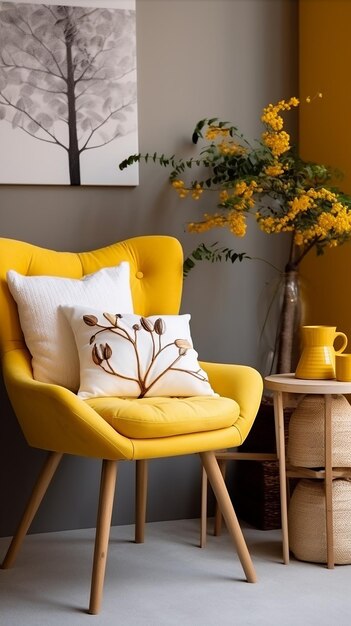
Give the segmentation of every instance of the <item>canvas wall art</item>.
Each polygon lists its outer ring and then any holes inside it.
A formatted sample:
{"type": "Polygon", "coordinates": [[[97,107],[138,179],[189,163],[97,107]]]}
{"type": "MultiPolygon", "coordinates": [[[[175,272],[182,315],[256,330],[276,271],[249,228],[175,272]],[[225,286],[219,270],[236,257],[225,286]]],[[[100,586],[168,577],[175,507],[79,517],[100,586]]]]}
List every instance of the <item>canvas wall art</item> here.
{"type": "Polygon", "coordinates": [[[128,155],[138,151],[135,0],[68,0],[63,4],[50,0],[42,3],[23,0],[19,2],[0,2],[0,184],[88,185],[138,185],[138,168],[119,172],[118,163],[128,155]]]}

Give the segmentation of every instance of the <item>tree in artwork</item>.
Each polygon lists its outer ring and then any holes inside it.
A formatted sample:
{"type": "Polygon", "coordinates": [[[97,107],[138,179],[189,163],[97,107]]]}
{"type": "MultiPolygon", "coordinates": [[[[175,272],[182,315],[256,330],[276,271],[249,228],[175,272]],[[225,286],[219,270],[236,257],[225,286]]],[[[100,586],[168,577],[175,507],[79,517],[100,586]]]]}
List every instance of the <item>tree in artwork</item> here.
{"type": "Polygon", "coordinates": [[[134,111],[136,105],[135,56],[135,11],[128,10],[41,4],[27,4],[2,2],[0,8],[0,123],[10,123],[13,129],[19,129],[36,140],[52,144],[66,153],[71,185],[81,185],[81,155],[86,151],[100,148],[129,132],[129,114],[134,111]]]}

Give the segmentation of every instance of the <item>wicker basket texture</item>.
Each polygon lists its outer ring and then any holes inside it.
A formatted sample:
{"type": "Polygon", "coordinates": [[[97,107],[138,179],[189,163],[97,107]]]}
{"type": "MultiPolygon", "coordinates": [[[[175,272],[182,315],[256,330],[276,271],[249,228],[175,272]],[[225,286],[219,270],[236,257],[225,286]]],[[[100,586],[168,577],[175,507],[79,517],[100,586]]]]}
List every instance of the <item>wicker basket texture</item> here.
{"type": "MultiPolygon", "coordinates": [[[[324,396],[316,395],[304,396],[292,414],[289,425],[289,433],[287,451],[287,461],[292,465],[313,468],[323,467],[325,463],[324,452],[324,396]]],[[[351,467],[351,406],[344,395],[337,395],[332,397],[332,430],[333,434],[332,443],[333,467],[351,467]]]]}
{"type": "MultiPolygon", "coordinates": [[[[289,525],[289,540],[290,548],[297,559],[312,562],[327,563],[326,526],[325,499],[323,482],[301,479],[297,485],[292,495],[289,507],[288,521],[289,525]]],[[[334,551],[336,564],[351,564],[351,482],[344,479],[333,480],[332,492],[333,504],[334,551]]]]}

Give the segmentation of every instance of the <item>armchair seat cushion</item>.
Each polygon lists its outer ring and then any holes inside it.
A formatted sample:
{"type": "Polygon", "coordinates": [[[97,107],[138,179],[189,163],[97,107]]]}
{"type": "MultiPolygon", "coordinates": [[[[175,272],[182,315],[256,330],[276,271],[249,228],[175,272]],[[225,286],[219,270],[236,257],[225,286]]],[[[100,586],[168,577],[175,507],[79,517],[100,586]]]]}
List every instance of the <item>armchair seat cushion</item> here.
{"type": "Polygon", "coordinates": [[[84,400],[92,408],[120,434],[133,439],[142,439],[157,438],[216,430],[233,426],[238,419],[240,411],[239,406],[234,400],[228,398],[216,396],[196,396],[184,398],[164,397],[140,398],[142,399],[111,397],[101,397],[84,400]]]}

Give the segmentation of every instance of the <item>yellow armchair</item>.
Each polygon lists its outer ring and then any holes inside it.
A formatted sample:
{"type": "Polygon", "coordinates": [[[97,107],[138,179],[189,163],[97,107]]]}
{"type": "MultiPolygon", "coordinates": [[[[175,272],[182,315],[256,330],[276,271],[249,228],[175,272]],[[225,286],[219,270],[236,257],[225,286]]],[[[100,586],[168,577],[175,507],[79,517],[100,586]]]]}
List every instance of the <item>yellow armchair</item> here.
{"type": "MultiPolygon", "coordinates": [[[[179,242],[172,237],[160,236],[135,237],[97,250],[81,253],[59,252],[45,249],[23,242],[0,238],[0,306],[2,321],[0,329],[0,347],[4,380],[12,406],[29,445],[50,452],[4,560],[2,568],[12,566],[20,547],[63,454],[71,454],[102,459],[102,470],[89,609],[90,614],[98,613],[101,603],[118,461],[135,460],[137,469],[136,502],[136,541],[143,541],[146,500],[147,474],[147,459],[197,453],[199,454],[235,545],[248,582],[256,582],[255,571],[214,453],[217,449],[238,446],[245,440],[255,418],[262,395],[262,378],[256,370],[245,366],[202,363],[213,389],[222,397],[234,399],[239,406],[239,412],[234,412],[229,425],[198,432],[194,426],[194,432],[144,439],[124,436],[109,423],[106,415],[114,399],[83,400],[69,389],[54,384],[41,382],[33,378],[31,358],[23,337],[16,304],[10,293],[6,278],[8,270],[12,269],[23,275],[61,276],[78,279],[102,268],[115,266],[122,261],[128,261],[130,266],[130,279],[134,309],[140,316],[177,314],[180,306],[182,287],[182,250],[179,242]]],[[[180,405],[178,398],[171,398],[168,407],[176,421],[180,405]]]]}

